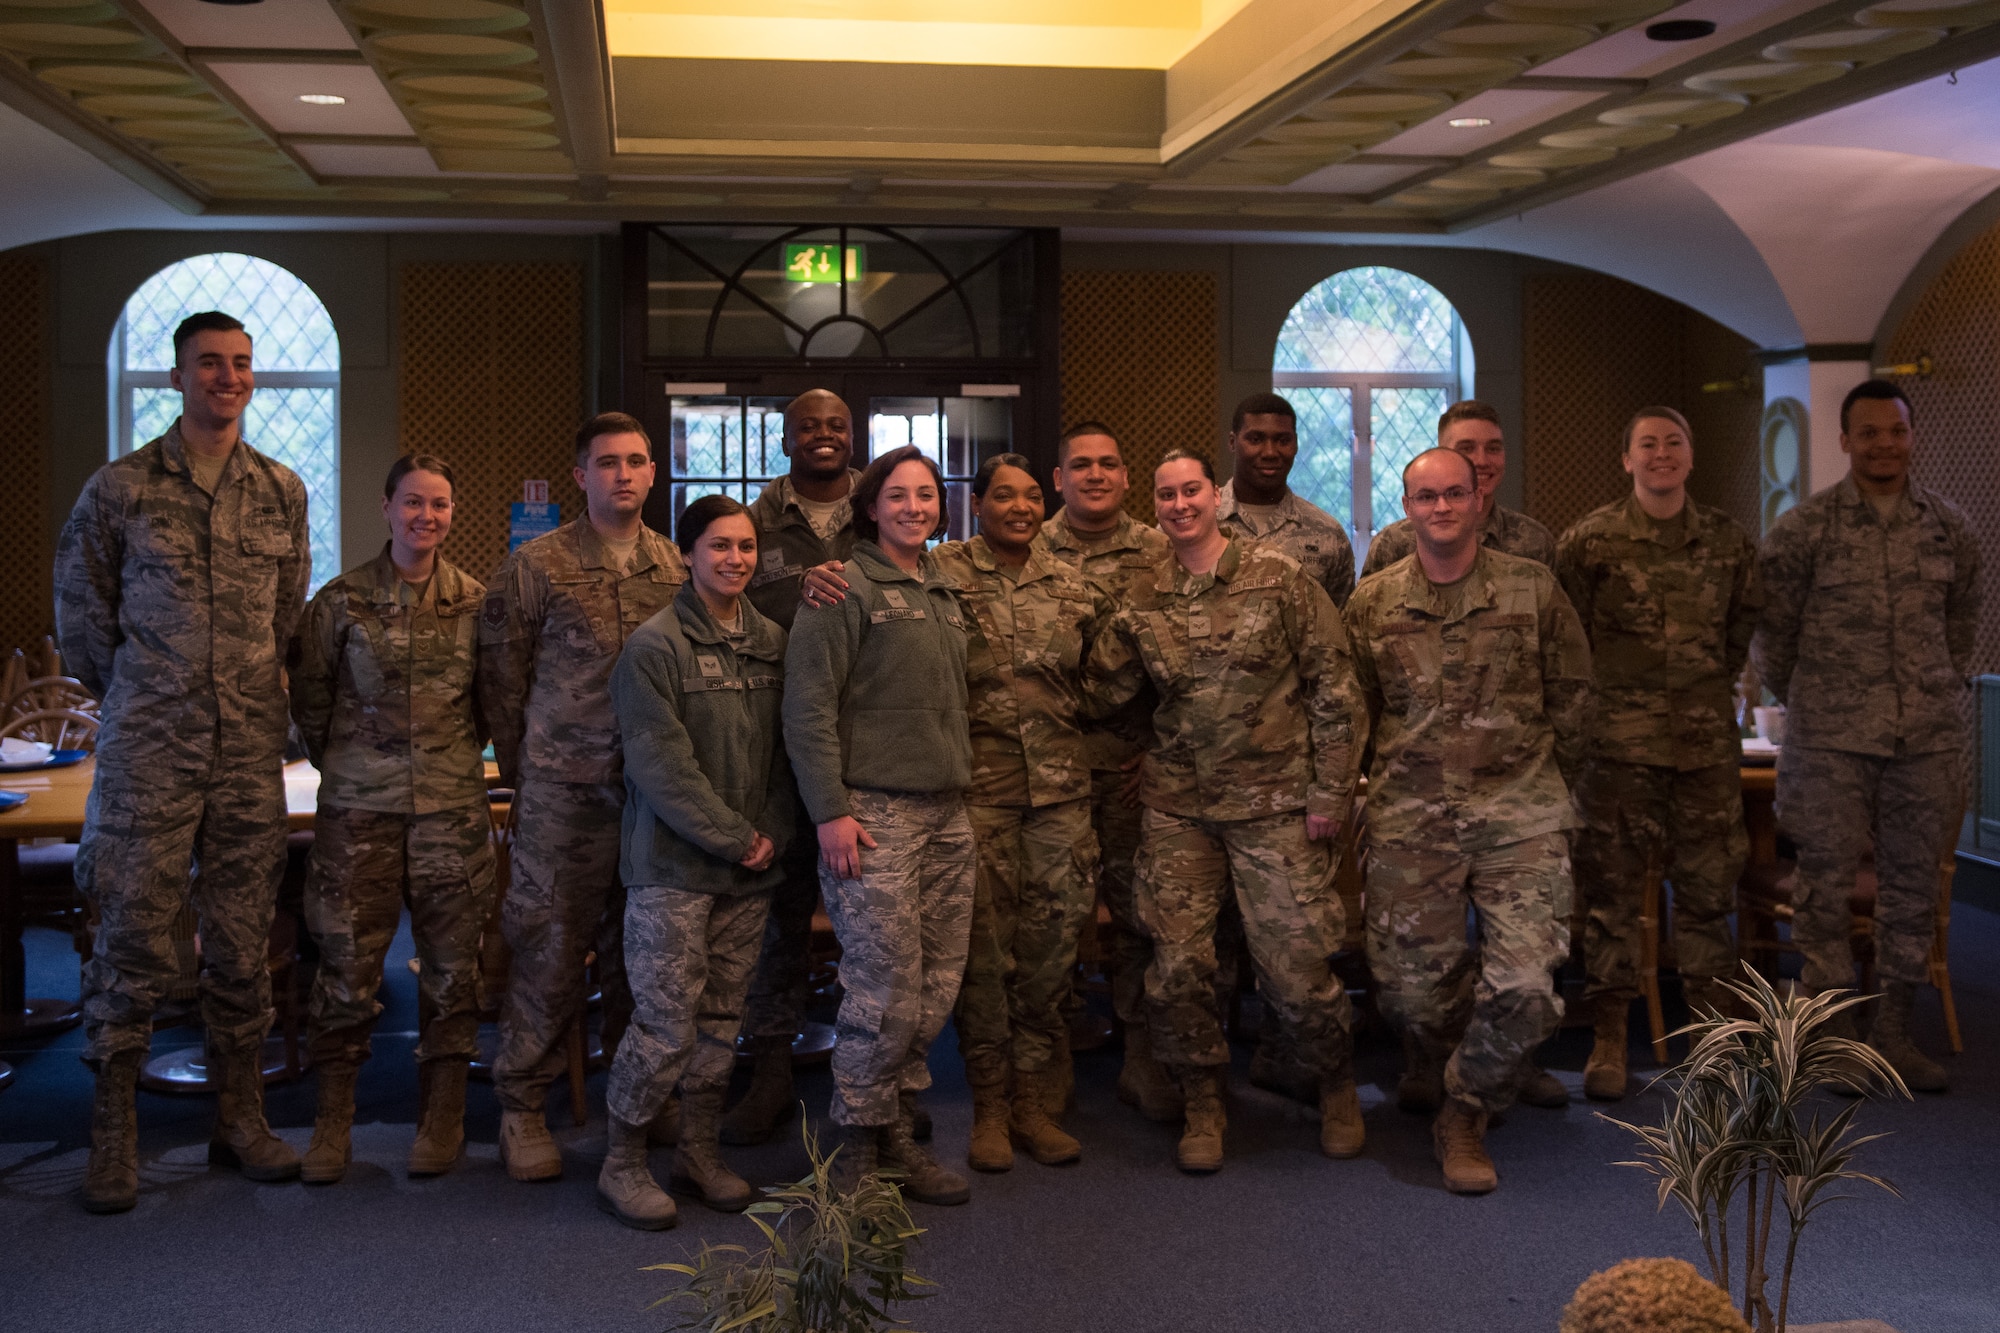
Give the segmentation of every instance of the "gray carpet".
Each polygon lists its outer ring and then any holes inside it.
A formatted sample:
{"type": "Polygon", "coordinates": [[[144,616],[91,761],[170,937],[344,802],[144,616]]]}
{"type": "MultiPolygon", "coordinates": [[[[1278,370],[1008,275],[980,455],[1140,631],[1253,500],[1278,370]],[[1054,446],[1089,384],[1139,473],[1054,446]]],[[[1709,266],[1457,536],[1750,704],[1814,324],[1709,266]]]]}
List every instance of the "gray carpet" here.
{"type": "MultiPolygon", "coordinates": [[[[1629,1154],[1630,1140],[1579,1103],[1560,1113],[1518,1107],[1489,1139],[1503,1186],[1483,1200],[1446,1195],[1430,1158],[1426,1123],[1381,1102],[1396,1073],[1396,1054],[1377,1037],[1361,1053],[1370,1147],[1359,1161],[1325,1161],[1305,1112],[1238,1077],[1225,1170],[1210,1179],[1185,1178],[1171,1168],[1172,1131],[1144,1123],[1114,1099],[1115,1051],[1079,1058],[1079,1109],[1066,1122],[1086,1145],[1080,1166],[1048,1170],[1022,1158],[1011,1175],[976,1177],[969,1207],[915,1210],[925,1227],[916,1262],[942,1294],[908,1311],[915,1327],[934,1333],[1280,1330],[1449,1330],[1548,1333],[1573,1287],[1590,1272],[1635,1255],[1699,1256],[1691,1230],[1677,1213],[1656,1214],[1648,1179],[1610,1164],[1629,1154]]],[[[491,1147],[498,1120],[490,1089],[474,1084],[471,1162],[446,1178],[412,1183],[399,1170],[412,1133],[414,989],[399,941],[375,1060],[363,1076],[355,1169],[339,1187],[257,1186],[204,1164],[208,1101],[141,1094],[144,1183],[139,1209],[122,1217],[90,1218],[77,1205],[90,1090],[77,1034],[0,1049],[19,1074],[0,1098],[0,1325],[17,1333],[355,1331],[662,1330],[674,1321],[646,1307],[673,1284],[644,1265],[683,1258],[699,1240],[752,1242],[751,1224],[685,1204],[679,1230],[650,1236],[620,1228],[596,1210],[593,1183],[602,1142],[601,1073],[591,1125],[568,1129],[566,1111],[552,1115],[569,1157],[563,1181],[527,1187],[507,1180],[491,1147]]],[[[1798,1322],[1874,1318],[1907,1333],[1985,1333],[2000,1326],[2000,1079],[1990,1058],[2000,1037],[2000,917],[1960,904],[1953,941],[1958,1002],[1969,1053],[1952,1061],[1953,1093],[1864,1110],[1864,1127],[1892,1133],[1864,1161],[1902,1188],[1901,1200],[1869,1190],[1826,1210],[1804,1241],[1793,1315],[1798,1322]]],[[[931,1098],[940,1150],[962,1164],[969,1098],[947,1033],[931,1098]]],[[[75,960],[64,939],[30,932],[31,994],[75,993],[75,960]]],[[[795,1126],[777,1143],[731,1154],[739,1169],[763,1184],[797,1176],[804,1166],[795,1126]]],[[[271,1119],[302,1150],[310,1134],[311,1079],[272,1092],[271,1119]]],[[[1588,1033],[1566,1030],[1544,1054],[1576,1089],[1588,1033]]],[[[816,1069],[803,1082],[816,1115],[826,1105],[826,1074],[816,1069]]],[[[1935,998],[1920,1010],[1923,1036],[1942,1045],[1935,998]]],[[[1629,1118],[1656,1115],[1656,1099],[1637,1096],[1616,1110],[1629,1118]]],[[[160,1033],[157,1050],[188,1043],[183,1030],[160,1033]]]]}

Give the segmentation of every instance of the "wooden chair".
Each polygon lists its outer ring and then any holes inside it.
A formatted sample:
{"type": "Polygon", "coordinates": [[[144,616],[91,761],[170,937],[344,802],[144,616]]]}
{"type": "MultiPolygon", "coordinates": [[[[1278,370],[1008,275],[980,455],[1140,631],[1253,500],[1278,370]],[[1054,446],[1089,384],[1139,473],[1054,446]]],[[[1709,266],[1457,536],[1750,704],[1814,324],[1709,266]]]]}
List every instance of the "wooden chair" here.
{"type": "Polygon", "coordinates": [[[10,719],[34,712],[52,710],[72,710],[96,717],[101,711],[99,701],[75,678],[63,676],[44,676],[21,683],[5,695],[5,703],[0,705],[0,720],[10,719]]]}
{"type": "Polygon", "coordinates": [[[69,708],[50,708],[23,713],[12,717],[0,727],[0,739],[16,739],[49,744],[53,750],[93,750],[100,723],[95,716],[69,708]]]}

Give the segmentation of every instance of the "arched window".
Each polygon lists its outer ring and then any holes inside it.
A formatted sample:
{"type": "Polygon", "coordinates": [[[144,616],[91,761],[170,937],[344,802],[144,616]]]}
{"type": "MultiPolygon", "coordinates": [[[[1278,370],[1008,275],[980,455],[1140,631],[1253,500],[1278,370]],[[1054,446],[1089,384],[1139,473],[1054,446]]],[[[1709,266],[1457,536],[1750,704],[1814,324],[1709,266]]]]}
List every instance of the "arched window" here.
{"type": "Polygon", "coordinates": [[[197,311],[218,310],[240,319],[253,340],[255,387],[243,421],[243,438],[256,449],[290,466],[306,487],[314,589],[341,571],[339,533],[339,346],[332,320],[318,296],[291,272],[267,261],[241,253],[221,252],[195,256],[164,268],[143,282],[127,302],[113,332],[108,356],[111,386],[110,454],[121,457],[164,433],[180,412],[181,400],[167,378],[174,361],[171,335],[181,319],[197,311]]]}
{"type": "Polygon", "coordinates": [[[1292,402],[1298,414],[1299,453],[1291,477],[1291,488],[1348,525],[1357,552],[1364,552],[1375,532],[1401,516],[1401,471],[1411,458],[1436,442],[1436,421],[1451,402],[1467,395],[1472,379],[1472,350],[1457,312],[1439,290],[1408,272],[1374,265],[1347,270],[1316,284],[1291,310],[1279,334],[1273,368],[1273,387],[1292,402]]]}

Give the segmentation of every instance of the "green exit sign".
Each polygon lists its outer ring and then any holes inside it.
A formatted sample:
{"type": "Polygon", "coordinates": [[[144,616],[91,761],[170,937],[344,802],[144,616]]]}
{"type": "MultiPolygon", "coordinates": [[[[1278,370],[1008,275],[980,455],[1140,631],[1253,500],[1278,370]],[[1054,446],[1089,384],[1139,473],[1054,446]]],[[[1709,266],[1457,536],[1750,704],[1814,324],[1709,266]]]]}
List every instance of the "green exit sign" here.
{"type": "Polygon", "coordinates": [[[808,283],[833,283],[859,280],[866,272],[865,245],[856,244],[845,247],[844,276],[840,260],[841,248],[838,244],[813,243],[793,243],[784,245],[783,256],[785,277],[792,281],[808,283]]]}

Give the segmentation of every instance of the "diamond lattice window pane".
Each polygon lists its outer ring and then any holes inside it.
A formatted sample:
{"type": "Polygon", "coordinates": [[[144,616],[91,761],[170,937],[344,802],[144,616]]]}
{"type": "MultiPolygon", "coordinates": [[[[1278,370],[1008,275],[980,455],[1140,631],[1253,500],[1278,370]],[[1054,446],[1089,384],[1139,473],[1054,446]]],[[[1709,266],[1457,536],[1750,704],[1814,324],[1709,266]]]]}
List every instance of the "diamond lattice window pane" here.
{"type": "Polygon", "coordinates": [[[253,341],[255,368],[266,371],[338,371],[339,363],[338,337],[325,306],[306,284],[283,268],[249,255],[225,252],[201,255],[177,263],[150,277],[128,301],[125,312],[125,368],[129,370],[169,370],[173,365],[172,332],[182,319],[195,312],[218,310],[242,320],[253,341]]]}
{"type": "Polygon", "coordinates": [[[1279,372],[1414,373],[1451,373],[1456,334],[1454,309],[1441,292],[1414,275],[1393,268],[1377,266],[1347,270],[1316,285],[1293,307],[1280,332],[1273,368],[1279,372]]]}
{"type": "Polygon", "coordinates": [[[1338,519],[1343,526],[1352,526],[1353,424],[1353,392],[1344,388],[1305,388],[1286,391],[1297,414],[1298,453],[1288,482],[1294,491],[1338,519]]]}
{"type": "Polygon", "coordinates": [[[1450,403],[1445,389],[1383,389],[1374,390],[1371,397],[1372,455],[1371,499],[1374,529],[1378,531],[1402,516],[1402,471],[1417,454],[1436,445],[1436,422],[1450,403]]]}
{"type": "Polygon", "coordinates": [[[313,563],[311,587],[313,591],[340,572],[339,513],[339,461],[337,441],[337,390],[332,388],[264,388],[254,392],[244,416],[243,429],[246,442],[294,470],[304,482],[308,497],[308,528],[313,563]]]}

